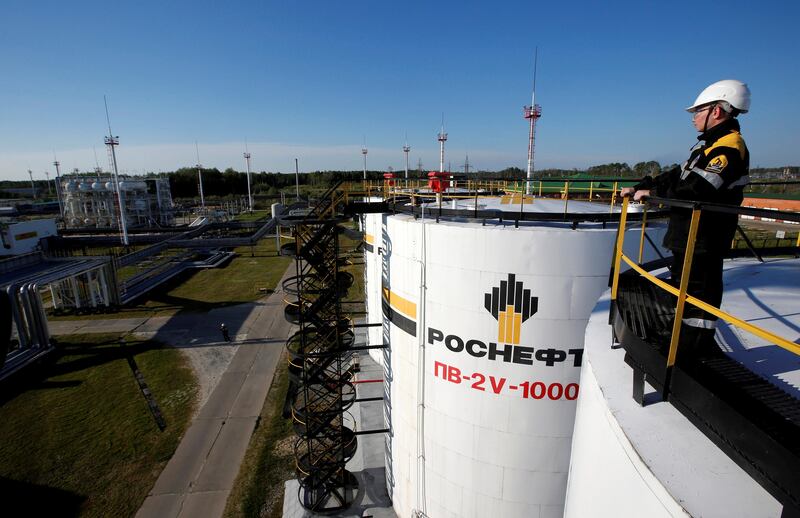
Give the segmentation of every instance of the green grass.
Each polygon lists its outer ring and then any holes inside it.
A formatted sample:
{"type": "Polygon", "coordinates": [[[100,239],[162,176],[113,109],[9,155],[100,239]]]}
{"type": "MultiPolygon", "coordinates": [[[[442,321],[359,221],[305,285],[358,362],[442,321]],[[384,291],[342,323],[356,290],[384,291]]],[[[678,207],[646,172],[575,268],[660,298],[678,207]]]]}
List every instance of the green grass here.
{"type": "Polygon", "coordinates": [[[759,192],[758,190],[754,190],[749,192],[745,192],[744,195],[747,198],[760,198],[771,199],[794,200],[800,200],[800,193],[794,192],[785,192],[781,193],[767,192],[759,192]]]}
{"type": "Polygon", "coordinates": [[[271,218],[271,210],[254,210],[252,213],[244,212],[236,216],[233,220],[240,222],[245,222],[262,220],[266,221],[267,219],[271,218]]]}
{"type": "Polygon", "coordinates": [[[102,335],[77,335],[61,337],[58,359],[43,365],[12,386],[5,386],[0,414],[0,494],[24,501],[27,516],[133,516],[176,447],[188,424],[196,400],[197,386],[190,368],[178,350],[166,348],[155,342],[129,339],[123,350],[116,334],[102,335]],[[168,425],[163,432],[158,429],[125,358],[126,353],[132,354],[168,425]]]}
{"type": "Polygon", "coordinates": [[[195,308],[201,310],[217,307],[221,304],[233,304],[253,301],[274,289],[290,262],[289,258],[276,255],[274,239],[265,239],[253,247],[242,247],[235,249],[238,255],[223,268],[200,270],[185,282],[170,291],[167,296],[185,301],[184,307],[195,308]]]}
{"type": "MultiPolygon", "coordinates": [[[[785,238],[780,239],[776,237],[776,230],[768,230],[749,228],[744,225],[742,227],[753,245],[755,249],[774,247],[788,247],[795,246],[798,241],[798,231],[793,229],[785,230],[785,238]]],[[[738,231],[735,236],[733,248],[747,248],[747,243],[742,239],[738,231]]]]}

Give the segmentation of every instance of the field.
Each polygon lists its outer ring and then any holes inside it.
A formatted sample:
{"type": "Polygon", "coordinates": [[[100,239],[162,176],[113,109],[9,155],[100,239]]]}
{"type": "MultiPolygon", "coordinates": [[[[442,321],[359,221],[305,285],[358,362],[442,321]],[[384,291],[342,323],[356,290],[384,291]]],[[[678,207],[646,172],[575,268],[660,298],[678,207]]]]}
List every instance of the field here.
{"type": "Polygon", "coordinates": [[[133,516],[176,447],[187,426],[195,404],[197,389],[191,370],[178,350],[167,348],[155,342],[128,338],[122,346],[117,335],[74,335],[62,337],[56,358],[25,374],[25,378],[3,386],[3,400],[0,412],[0,491],[8,507],[13,500],[24,507],[26,516],[133,516]],[[132,365],[137,366],[165,418],[166,428],[160,431],[134,377],[132,365]]]}

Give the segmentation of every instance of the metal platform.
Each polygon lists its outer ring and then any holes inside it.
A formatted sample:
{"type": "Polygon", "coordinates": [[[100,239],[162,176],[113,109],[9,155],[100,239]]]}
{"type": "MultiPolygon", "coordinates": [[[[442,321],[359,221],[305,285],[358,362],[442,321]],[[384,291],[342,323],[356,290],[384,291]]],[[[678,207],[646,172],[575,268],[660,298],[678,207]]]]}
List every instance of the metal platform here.
{"type": "MultiPolygon", "coordinates": [[[[633,368],[634,383],[633,387],[634,397],[640,404],[644,403],[643,390],[645,381],[661,392],[668,383],[669,402],[784,506],[783,517],[800,515],[800,445],[796,440],[800,432],[800,401],[797,387],[778,378],[757,373],[756,360],[743,354],[738,357],[720,352],[707,358],[681,362],[680,357],[670,377],[666,377],[667,352],[674,313],[674,298],[636,276],[623,274],[620,278],[620,291],[614,315],[613,325],[617,340],[625,350],[625,362],[633,368]]],[[[789,329],[798,329],[792,322],[790,307],[779,307],[776,300],[759,299],[752,285],[742,289],[757,307],[771,308],[772,317],[787,323],[789,329]]],[[[791,285],[796,281],[797,264],[782,274],[773,272],[777,277],[768,281],[763,271],[760,278],[753,276],[756,288],[773,283],[775,287],[794,288],[795,302],[800,286],[791,285]]],[[[783,364],[788,371],[793,371],[791,361],[783,364]]],[[[726,291],[727,304],[732,304],[732,296],[726,291]]],[[[792,260],[785,260],[782,265],[791,265],[792,260]]]]}

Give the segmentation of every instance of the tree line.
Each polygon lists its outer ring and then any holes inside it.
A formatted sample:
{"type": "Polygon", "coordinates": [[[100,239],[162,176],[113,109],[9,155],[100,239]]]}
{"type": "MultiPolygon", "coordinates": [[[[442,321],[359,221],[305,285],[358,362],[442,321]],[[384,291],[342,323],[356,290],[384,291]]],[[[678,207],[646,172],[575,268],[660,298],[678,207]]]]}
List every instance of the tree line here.
{"type": "MultiPolygon", "coordinates": [[[[674,168],[679,164],[662,165],[655,161],[646,161],[630,165],[622,161],[592,166],[586,169],[561,169],[555,168],[536,170],[536,176],[542,178],[580,177],[613,178],[641,178],[674,168]]],[[[216,168],[201,168],[204,195],[212,197],[243,196],[247,194],[247,175],[230,167],[222,171],[216,168]]],[[[270,172],[251,172],[251,191],[254,196],[277,196],[282,192],[294,192],[296,179],[293,173],[270,172]]],[[[196,167],[184,167],[168,173],[149,173],[147,177],[168,177],[173,198],[199,198],[198,171],[196,167]]],[[[360,181],[363,177],[363,171],[327,170],[299,174],[299,182],[302,191],[306,192],[310,189],[324,189],[339,181],[360,181]]],[[[477,171],[468,173],[470,177],[512,180],[524,179],[527,173],[519,167],[511,167],[496,171],[477,171]]],[[[25,196],[20,194],[2,193],[5,188],[30,188],[30,181],[0,181],[0,195],[7,198],[25,196]]],[[[751,168],[751,174],[785,170],[796,178],[800,174],[800,165],[776,168],[751,168]]],[[[382,180],[385,171],[367,170],[367,179],[375,181],[382,180]]],[[[40,196],[48,191],[46,181],[36,179],[35,184],[40,196]]],[[[408,178],[420,179],[426,177],[427,171],[411,170],[408,178]]],[[[87,172],[75,175],[95,175],[87,172]]],[[[404,172],[396,172],[400,178],[404,172]]],[[[61,175],[68,178],[74,174],[61,175]]]]}

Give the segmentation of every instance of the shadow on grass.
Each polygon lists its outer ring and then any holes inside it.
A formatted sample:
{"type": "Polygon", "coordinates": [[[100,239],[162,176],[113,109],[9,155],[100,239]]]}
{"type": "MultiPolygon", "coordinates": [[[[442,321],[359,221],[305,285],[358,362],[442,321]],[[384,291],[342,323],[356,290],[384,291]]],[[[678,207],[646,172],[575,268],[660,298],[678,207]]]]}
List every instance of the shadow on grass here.
{"type": "Polygon", "coordinates": [[[86,501],[87,497],[65,490],[14,480],[0,476],[0,500],[11,506],[11,501],[24,506],[24,516],[52,516],[71,517],[79,515],[82,504],[86,501]]]}
{"type": "Polygon", "coordinates": [[[180,313],[206,312],[218,308],[232,306],[245,303],[254,302],[248,299],[219,302],[204,302],[193,299],[175,296],[165,292],[159,293],[152,291],[147,301],[148,306],[134,306],[130,309],[150,309],[154,310],[175,309],[180,313]]]}
{"type": "Polygon", "coordinates": [[[120,346],[118,341],[109,341],[102,344],[92,346],[67,344],[60,348],[56,356],[58,361],[71,356],[77,357],[66,361],[59,361],[48,369],[47,376],[60,376],[117,360],[140,354],[147,351],[164,347],[160,344],[149,341],[141,342],[130,345],[120,346]]]}
{"type": "Polygon", "coordinates": [[[56,350],[41,362],[26,369],[7,379],[0,386],[0,405],[22,393],[29,390],[41,390],[74,387],[81,384],[82,380],[54,380],[50,379],[118,360],[123,360],[150,350],[161,348],[162,344],[152,341],[144,341],[126,345],[122,348],[118,339],[114,339],[91,345],[79,343],[60,343],[56,350]]]}

